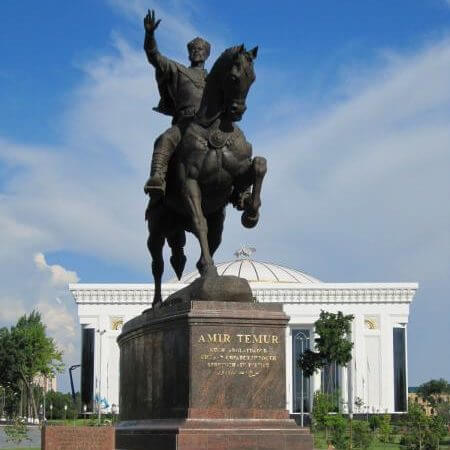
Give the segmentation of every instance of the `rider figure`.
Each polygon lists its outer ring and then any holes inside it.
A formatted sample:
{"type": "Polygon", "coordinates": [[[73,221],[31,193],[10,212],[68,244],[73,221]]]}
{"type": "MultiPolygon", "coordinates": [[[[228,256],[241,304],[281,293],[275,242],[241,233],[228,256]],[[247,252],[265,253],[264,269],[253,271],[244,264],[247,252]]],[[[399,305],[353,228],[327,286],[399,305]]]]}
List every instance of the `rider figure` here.
{"type": "Polygon", "coordinates": [[[157,107],[152,108],[156,111],[173,117],[172,126],[156,139],[154,146],[150,175],[144,187],[144,193],[157,197],[165,194],[166,175],[170,159],[182,136],[184,129],[195,114],[199,109],[206,81],[207,72],[204,68],[204,64],[210,53],[210,43],[198,37],[187,44],[191,65],[188,67],[167,58],[158,51],[154,33],[161,20],[155,21],[154,11],[149,11],[144,20],[145,34],[144,47],[149,63],[155,67],[156,79],[161,99],[157,107]]]}

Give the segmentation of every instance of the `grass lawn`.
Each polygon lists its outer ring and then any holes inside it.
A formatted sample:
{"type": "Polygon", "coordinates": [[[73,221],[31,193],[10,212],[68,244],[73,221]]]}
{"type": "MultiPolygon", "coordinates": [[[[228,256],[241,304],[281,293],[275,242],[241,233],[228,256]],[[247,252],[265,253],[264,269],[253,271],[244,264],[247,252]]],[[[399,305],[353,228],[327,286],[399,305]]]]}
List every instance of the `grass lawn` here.
{"type": "MultiPolygon", "coordinates": [[[[68,426],[97,426],[98,422],[97,418],[88,419],[76,419],[75,420],[71,419],[61,420],[63,419],[57,420],[47,420],[47,426],[59,426],[63,425],[68,426]]],[[[101,422],[103,426],[104,425],[111,425],[112,423],[111,419],[102,418],[101,422]]]]}
{"type": "MultiPolygon", "coordinates": [[[[405,446],[402,446],[397,443],[382,443],[375,438],[370,447],[370,450],[405,450],[405,446]]],[[[314,433],[314,449],[321,450],[325,450],[328,448],[326,442],[325,435],[325,431],[319,431],[314,433]]],[[[450,433],[445,439],[440,442],[440,450],[450,450],[450,433]]],[[[399,442],[401,436],[397,435],[395,437],[395,441],[399,442]]]]}
{"type": "MultiPolygon", "coordinates": [[[[404,450],[404,446],[401,446],[395,443],[383,443],[374,438],[369,450],[404,450]]],[[[319,431],[314,433],[314,449],[320,450],[324,450],[328,448],[325,437],[325,431],[319,431]]],[[[395,440],[399,441],[399,438],[395,440]]]]}
{"type": "Polygon", "coordinates": [[[382,443],[378,441],[374,441],[371,446],[370,449],[371,450],[397,450],[403,448],[403,449],[406,447],[402,446],[397,445],[399,444],[389,443],[382,443]]]}

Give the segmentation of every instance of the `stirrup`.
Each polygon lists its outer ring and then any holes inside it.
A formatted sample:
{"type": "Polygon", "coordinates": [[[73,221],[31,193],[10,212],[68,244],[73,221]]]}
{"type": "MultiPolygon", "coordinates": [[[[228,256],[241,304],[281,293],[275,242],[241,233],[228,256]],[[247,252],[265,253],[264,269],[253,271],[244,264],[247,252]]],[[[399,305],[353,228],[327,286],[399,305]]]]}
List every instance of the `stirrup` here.
{"type": "Polygon", "coordinates": [[[146,183],[144,187],[144,192],[152,197],[158,198],[165,195],[166,184],[165,181],[161,178],[156,176],[152,176],[146,183]]]}

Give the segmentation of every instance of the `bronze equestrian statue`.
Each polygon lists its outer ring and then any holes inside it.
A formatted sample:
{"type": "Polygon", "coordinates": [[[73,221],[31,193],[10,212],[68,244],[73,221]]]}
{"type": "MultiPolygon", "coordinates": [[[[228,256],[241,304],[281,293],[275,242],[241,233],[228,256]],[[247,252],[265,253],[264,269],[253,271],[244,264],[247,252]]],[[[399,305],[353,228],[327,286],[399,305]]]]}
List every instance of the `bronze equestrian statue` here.
{"type": "MultiPolygon", "coordinates": [[[[257,47],[248,51],[242,45],[226,49],[217,60],[208,75],[199,106],[194,116],[180,127],[180,140],[168,164],[165,195],[155,195],[149,190],[151,196],[146,212],[149,232],[148,247],[152,257],[152,270],[155,283],[154,306],[161,302],[161,281],[164,268],[163,249],[166,239],[171,249],[172,255],[169,261],[180,279],[186,263],[184,248],[186,242],[185,231],[191,231],[200,242],[201,254],[197,267],[203,280],[210,280],[212,285],[219,285],[222,277],[218,277],[212,257],[220,244],[225,216],[225,209],[228,203],[243,211],[241,221],[245,227],[252,228],[258,223],[259,215],[261,186],[266,172],[266,159],[261,157],[252,157],[252,148],[243,133],[235,123],[241,119],[246,109],[246,97],[255,77],[253,62],[257,55],[257,47]]],[[[155,22],[153,11],[146,18],[146,33],[156,28],[160,21],[155,22]]]]}

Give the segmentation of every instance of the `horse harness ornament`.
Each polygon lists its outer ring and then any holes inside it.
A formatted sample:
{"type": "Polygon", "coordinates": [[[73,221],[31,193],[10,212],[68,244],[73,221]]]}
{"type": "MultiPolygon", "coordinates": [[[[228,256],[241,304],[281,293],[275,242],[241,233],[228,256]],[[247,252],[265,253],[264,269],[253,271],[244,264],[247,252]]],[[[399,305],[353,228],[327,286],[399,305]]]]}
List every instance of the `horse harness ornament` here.
{"type": "Polygon", "coordinates": [[[230,148],[234,142],[238,134],[238,130],[236,126],[231,133],[227,133],[220,130],[218,126],[214,126],[209,130],[208,137],[208,144],[209,148],[216,150],[222,149],[222,148],[226,147],[230,148]]]}

